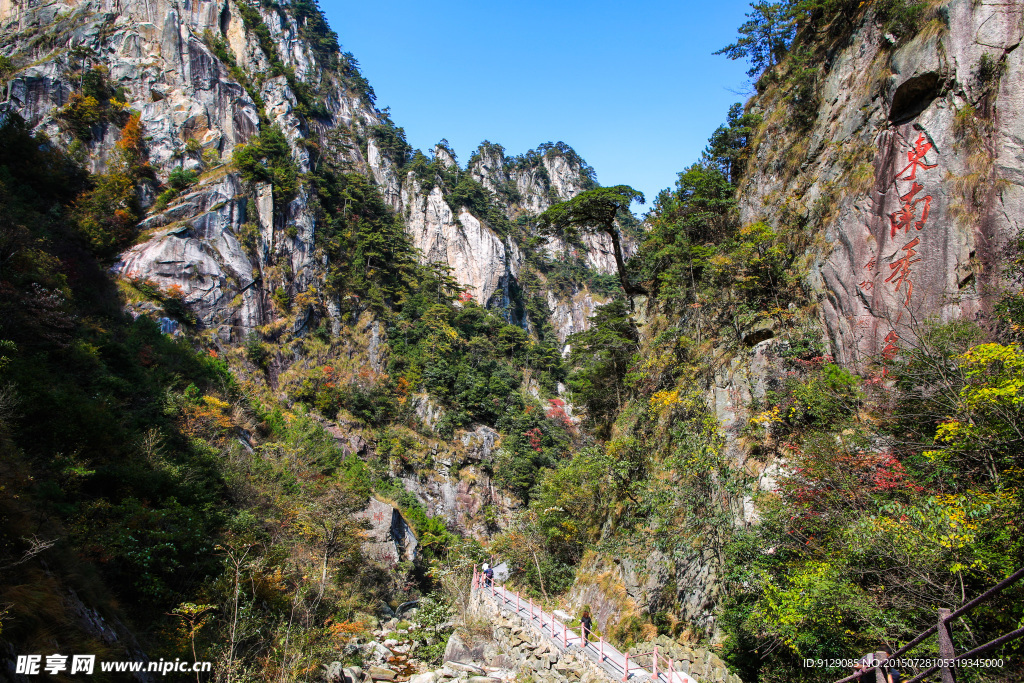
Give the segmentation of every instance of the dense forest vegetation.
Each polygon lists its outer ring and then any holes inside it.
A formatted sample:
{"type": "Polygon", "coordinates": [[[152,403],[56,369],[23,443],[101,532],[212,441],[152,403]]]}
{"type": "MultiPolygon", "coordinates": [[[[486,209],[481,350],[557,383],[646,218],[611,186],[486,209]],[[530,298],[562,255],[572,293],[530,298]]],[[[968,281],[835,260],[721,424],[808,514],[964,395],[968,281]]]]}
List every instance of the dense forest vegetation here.
{"type": "MultiPolygon", "coordinates": [[[[934,623],[936,606],[957,606],[1024,564],[1024,430],[1024,236],[1007,257],[1007,290],[990,316],[976,321],[919,321],[904,347],[852,369],[836,364],[807,283],[814,216],[781,227],[764,219],[740,221],[738,192],[755,168],[749,151],[763,118],[737,103],[711,137],[703,156],[657,196],[640,225],[625,210],[636,191],[598,186],[592,170],[565,145],[549,143],[506,163],[534,169],[545,154],[561,154],[582,172],[586,192],[539,218],[505,211],[521,199],[513,186],[491,193],[464,169],[413,149],[388,116],[354,141],[364,149],[369,138],[423,187],[441,186],[453,211],[465,206],[503,237],[525,246],[514,307],[473,301],[443,265],[420,263],[402,223],[366,175],[315,147],[313,171],[300,173],[284,133],[263,116],[261,130],[228,159],[203,157],[207,169],[226,165],[246,182],[271,185],[278,215],[302,188],[310,189],[326,271],[319,287],[299,294],[277,286],[269,294],[276,319],[233,345],[202,329],[178,292],[112,273],[113,257],[136,239],[140,186],[153,191],[160,212],[200,179],[179,169],[162,185],[149,164],[139,118],[82,53],[78,88],[58,117],[74,144],[65,149],[10,116],[0,128],[0,615],[0,637],[26,652],[47,652],[58,632],[66,649],[122,659],[123,650],[80,629],[81,612],[93,609],[151,657],[215,660],[218,679],[295,681],[334,659],[361,662],[350,640],[372,631],[381,607],[429,595],[437,607],[424,618],[443,624],[472,563],[493,556],[511,562],[513,583],[539,599],[557,601],[596,557],[661,557],[678,564],[709,548],[721,588],[716,628],[704,631],[678,618],[678,585],[667,586],[652,610],[614,618],[602,634],[624,648],[660,634],[721,647],[723,657],[747,681],[829,681],[848,671],[803,668],[805,658],[852,658],[883,645],[898,646],[934,623]],[[430,471],[437,445],[476,425],[492,425],[502,437],[487,473],[518,506],[512,519],[492,521],[487,548],[433,518],[400,479],[430,471]],[[717,372],[760,342],[771,329],[770,388],[748,408],[741,463],[730,451],[708,396],[717,372]],[[364,555],[357,516],[372,495],[397,506],[419,536],[418,561],[385,563],[364,555]],[[639,241],[616,275],[599,275],[578,258],[553,259],[543,252],[545,232],[576,239],[583,230],[639,241]],[[541,289],[593,292],[608,299],[562,353],[541,289]],[[117,152],[100,174],[87,172],[82,149],[100,125],[118,128],[117,152]],[[767,472],[777,484],[754,497],[759,522],[744,524],[741,507],[767,472]],[[348,454],[328,430],[349,427],[369,444],[348,454]],[[377,324],[387,341],[377,363],[370,362],[368,330],[377,324]],[[340,332],[323,310],[326,298],[340,302],[340,332]],[[177,319],[185,334],[162,334],[160,317],[177,319]],[[436,423],[424,418],[424,404],[441,408],[436,423]]],[[[726,56],[748,59],[758,92],[780,91],[791,135],[804,134],[813,117],[828,56],[868,10],[898,45],[934,18],[932,4],[905,0],[757,2],[726,56]]],[[[346,84],[372,104],[374,94],[312,1],[289,5],[301,37],[346,84]]],[[[295,79],[254,6],[240,4],[274,75],[291,84],[304,120],[323,118],[326,95],[295,79]]],[[[959,649],[1021,626],[1024,589],[1020,586],[967,619],[959,649]]],[[[1012,664],[1000,672],[965,670],[960,680],[1012,680],[1022,672],[1019,641],[1000,650],[1012,664]]],[[[223,41],[206,35],[206,42],[257,103],[256,80],[235,63],[223,41]]],[[[437,663],[444,638],[416,654],[437,663]]],[[[250,224],[238,241],[255,251],[257,229],[250,224]]]]}
{"type": "MultiPolygon", "coordinates": [[[[569,586],[588,551],[638,559],[658,550],[670,561],[711,546],[721,560],[724,601],[719,624],[726,659],[749,681],[836,680],[850,671],[804,669],[804,658],[856,657],[883,644],[896,648],[934,623],[937,605],[954,608],[1024,565],[1024,547],[1020,541],[1024,363],[1020,294],[1007,291],[993,316],[979,321],[919,321],[902,350],[876,357],[857,373],[836,364],[819,326],[804,257],[815,226],[804,217],[781,229],[764,221],[739,222],[736,196],[747,171],[749,144],[761,125],[760,117],[736,105],[710,140],[702,159],[679,174],[675,188],[660,193],[646,219],[640,252],[627,264],[636,287],[650,293],[642,314],[632,314],[621,298],[597,311],[590,330],[573,337],[568,379],[573,401],[586,406],[587,428],[602,440],[542,475],[530,500],[526,534],[518,529],[499,538],[496,545],[513,555],[530,543],[542,545],[552,571],[525,567],[523,579],[538,589],[569,586]],[[762,329],[772,329],[770,390],[748,408],[753,416],[745,432],[747,462],[730,461],[706,394],[717,371],[759,340],[762,329]],[[756,496],[759,524],[738,524],[735,502],[754,492],[754,483],[766,468],[774,468],[777,486],[756,496]]],[[[858,3],[755,3],[738,41],[721,52],[749,60],[758,91],[783,92],[790,134],[800,135],[814,118],[822,74],[859,19],[858,3]]],[[[958,652],[1020,626],[1022,590],[1019,586],[1001,600],[972,614],[957,644],[958,652]]],[[[935,17],[928,3],[873,2],[874,17],[899,45],[935,17]]],[[[613,625],[610,636],[626,644],[658,632],[692,638],[692,626],[675,620],[670,596],[663,611],[613,625]]],[[[1005,646],[1009,669],[959,672],[961,680],[1014,680],[1021,675],[1020,644],[1005,646]]],[[[1023,276],[1019,238],[1008,259],[1007,279],[1019,287],[1023,276]]],[[[927,643],[916,652],[936,656],[927,643]]]]}

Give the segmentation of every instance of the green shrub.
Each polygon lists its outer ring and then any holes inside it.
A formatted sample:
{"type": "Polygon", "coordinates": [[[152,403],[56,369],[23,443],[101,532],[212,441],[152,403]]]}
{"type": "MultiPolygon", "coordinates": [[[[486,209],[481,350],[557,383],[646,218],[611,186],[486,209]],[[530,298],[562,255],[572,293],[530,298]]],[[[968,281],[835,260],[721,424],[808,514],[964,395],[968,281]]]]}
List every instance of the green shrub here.
{"type": "Polygon", "coordinates": [[[8,57],[4,55],[0,55],[0,81],[6,82],[11,77],[15,71],[15,66],[13,61],[8,57]]]}
{"type": "Polygon", "coordinates": [[[267,126],[246,144],[236,147],[233,152],[233,160],[245,181],[269,183],[272,187],[275,208],[279,210],[296,197],[299,186],[299,177],[297,164],[293,160],[288,142],[279,126],[267,126]]]}
{"type": "Polygon", "coordinates": [[[186,170],[182,168],[175,168],[170,173],[168,179],[168,183],[172,189],[179,192],[189,187],[198,181],[198,176],[196,172],[191,170],[186,170]]]}
{"type": "Polygon", "coordinates": [[[155,201],[154,207],[157,212],[165,210],[173,199],[178,195],[178,191],[172,188],[168,188],[159,195],[155,201]]]}

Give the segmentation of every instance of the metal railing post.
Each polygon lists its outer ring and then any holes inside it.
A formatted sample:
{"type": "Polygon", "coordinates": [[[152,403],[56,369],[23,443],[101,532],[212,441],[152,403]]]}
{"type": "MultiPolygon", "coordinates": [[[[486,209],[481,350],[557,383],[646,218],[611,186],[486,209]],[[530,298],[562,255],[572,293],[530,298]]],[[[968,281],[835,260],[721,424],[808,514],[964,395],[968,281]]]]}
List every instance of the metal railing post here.
{"type": "MultiPolygon", "coordinates": [[[[955,658],[955,652],[947,619],[950,617],[950,609],[940,608],[938,611],[938,633],[939,655],[940,659],[945,660],[951,660],[955,658]]],[[[956,678],[954,668],[944,664],[940,669],[942,683],[956,683],[956,678]]]]}
{"type": "Polygon", "coordinates": [[[563,622],[563,647],[567,648],[567,628],[565,624],[563,622]]]}
{"type": "Polygon", "coordinates": [[[673,683],[673,673],[674,663],[671,657],[668,657],[668,677],[669,683],[673,683]]]}
{"type": "Polygon", "coordinates": [[[622,681],[625,683],[628,679],[629,658],[630,656],[628,652],[625,655],[625,662],[624,673],[622,681]]]}
{"type": "Polygon", "coordinates": [[[533,608],[532,597],[529,597],[528,599],[530,610],[530,618],[532,622],[533,616],[533,608]]]}
{"type": "Polygon", "coordinates": [[[657,645],[655,644],[653,652],[652,664],[653,668],[653,675],[656,680],[658,677],[658,671],[657,667],[658,663],[657,661],[658,653],[657,645]]]}
{"type": "Polygon", "coordinates": [[[604,647],[603,636],[600,636],[599,639],[600,654],[599,655],[599,662],[603,663],[605,659],[604,651],[604,647]]]}
{"type": "Polygon", "coordinates": [[[518,615],[520,608],[520,596],[517,591],[516,596],[516,609],[517,615],[518,615]]]}

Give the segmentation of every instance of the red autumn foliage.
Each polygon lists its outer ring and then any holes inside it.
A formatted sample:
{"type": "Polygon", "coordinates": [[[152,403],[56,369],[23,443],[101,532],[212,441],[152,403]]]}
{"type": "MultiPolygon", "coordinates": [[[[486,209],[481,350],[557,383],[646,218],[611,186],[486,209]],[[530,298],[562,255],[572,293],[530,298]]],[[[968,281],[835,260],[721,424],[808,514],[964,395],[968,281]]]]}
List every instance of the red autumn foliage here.
{"type": "Polygon", "coordinates": [[[542,452],[541,438],[543,434],[539,428],[534,428],[524,432],[523,436],[529,439],[531,447],[537,452],[542,452]]]}
{"type": "Polygon", "coordinates": [[[831,515],[845,509],[867,509],[873,493],[882,493],[920,494],[925,489],[907,476],[906,470],[892,452],[852,452],[841,451],[825,455],[818,453],[809,454],[794,450],[796,466],[791,474],[781,482],[777,492],[797,510],[796,516],[805,519],[831,515]]]}
{"type": "Polygon", "coordinates": [[[573,426],[572,420],[565,410],[565,402],[557,398],[548,400],[550,405],[546,412],[548,418],[561,424],[563,427],[571,429],[573,426]]]}

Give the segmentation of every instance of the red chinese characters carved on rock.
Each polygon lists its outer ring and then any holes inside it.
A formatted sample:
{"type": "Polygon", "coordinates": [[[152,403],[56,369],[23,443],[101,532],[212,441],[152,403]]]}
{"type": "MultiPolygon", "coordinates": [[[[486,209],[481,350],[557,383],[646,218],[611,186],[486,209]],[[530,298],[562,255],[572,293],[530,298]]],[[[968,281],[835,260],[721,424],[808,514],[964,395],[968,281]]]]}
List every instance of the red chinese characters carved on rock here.
{"type": "Polygon", "coordinates": [[[925,164],[925,155],[932,149],[933,145],[927,141],[923,133],[919,133],[919,136],[913,148],[908,153],[909,164],[897,174],[895,180],[915,180],[918,168],[924,170],[935,168],[938,164],[925,164]],[[909,175],[903,175],[909,171],[909,175]]]}
{"type": "MultiPolygon", "coordinates": [[[[925,188],[917,179],[917,172],[935,168],[938,163],[927,163],[926,156],[935,148],[922,131],[907,153],[907,165],[895,175],[893,182],[899,194],[900,208],[889,215],[890,223],[890,238],[895,238],[898,232],[909,234],[912,228],[917,231],[923,230],[928,220],[932,199],[931,195],[919,195],[925,188]],[[900,182],[910,183],[910,187],[903,186],[904,191],[900,191],[900,182]]],[[[918,236],[899,249],[903,255],[889,264],[890,272],[884,283],[894,283],[894,291],[898,293],[907,284],[903,306],[909,306],[913,292],[912,265],[922,260],[915,248],[922,242],[918,236]]],[[[899,334],[893,329],[885,336],[882,357],[891,361],[899,351],[899,334]]],[[[872,274],[878,265],[876,257],[872,257],[862,268],[872,274]]],[[[857,285],[864,290],[873,290],[873,281],[865,279],[857,285]]],[[[903,312],[901,309],[895,324],[898,324],[903,312]]]]}
{"type": "Polygon", "coordinates": [[[911,225],[918,231],[922,230],[928,218],[932,197],[928,195],[914,199],[915,195],[924,187],[915,181],[912,185],[910,191],[900,197],[902,205],[899,211],[890,214],[891,232],[891,237],[895,237],[896,233],[901,230],[909,232],[911,225]],[[917,204],[924,202],[921,218],[915,221],[917,210],[917,204]]]}
{"type": "Polygon", "coordinates": [[[889,265],[892,271],[885,282],[896,281],[895,290],[898,293],[903,283],[906,282],[908,286],[904,305],[910,304],[909,303],[913,289],[913,284],[909,279],[911,265],[922,260],[919,258],[913,258],[918,252],[914,249],[920,242],[920,238],[915,237],[912,241],[902,247],[900,250],[906,252],[904,256],[889,265]]]}
{"type": "Polygon", "coordinates": [[[882,356],[888,360],[891,360],[899,350],[896,344],[899,340],[898,334],[894,331],[890,331],[885,338],[886,345],[882,351],[882,356]]]}
{"type": "MultiPolygon", "coordinates": [[[[907,191],[899,196],[901,203],[900,209],[890,215],[890,237],[894,239],[898,232],[909,233],[912,226],[916,231],[922,231],[928,219],[932,199],[931,195],[917,196],[925,187],[915,179],[918,171],[935,168],[937,163],[927,164],[925,158],[933,146],[921,132],[912,149],[908,151],[908,163],[897,175],[893,182],[908,181],[912,184],[907,191]],[[919,207],[922,212],[918,219],[919,207]]],[[[923,259],[914,257],[918,252],[914,249],[920,242],[920,238],[916,237],[902,248],[903,256],[889,265],[891,272],[884,282],[895,282],[895,291],[899,293],[905,282],[907,286],[904,306],[909,305],[913,290],[913,283],[910,279],[912,265],[923,259]]],[[[893,346],[895,342],[890,341],[887,346],[893,346]]]]}

